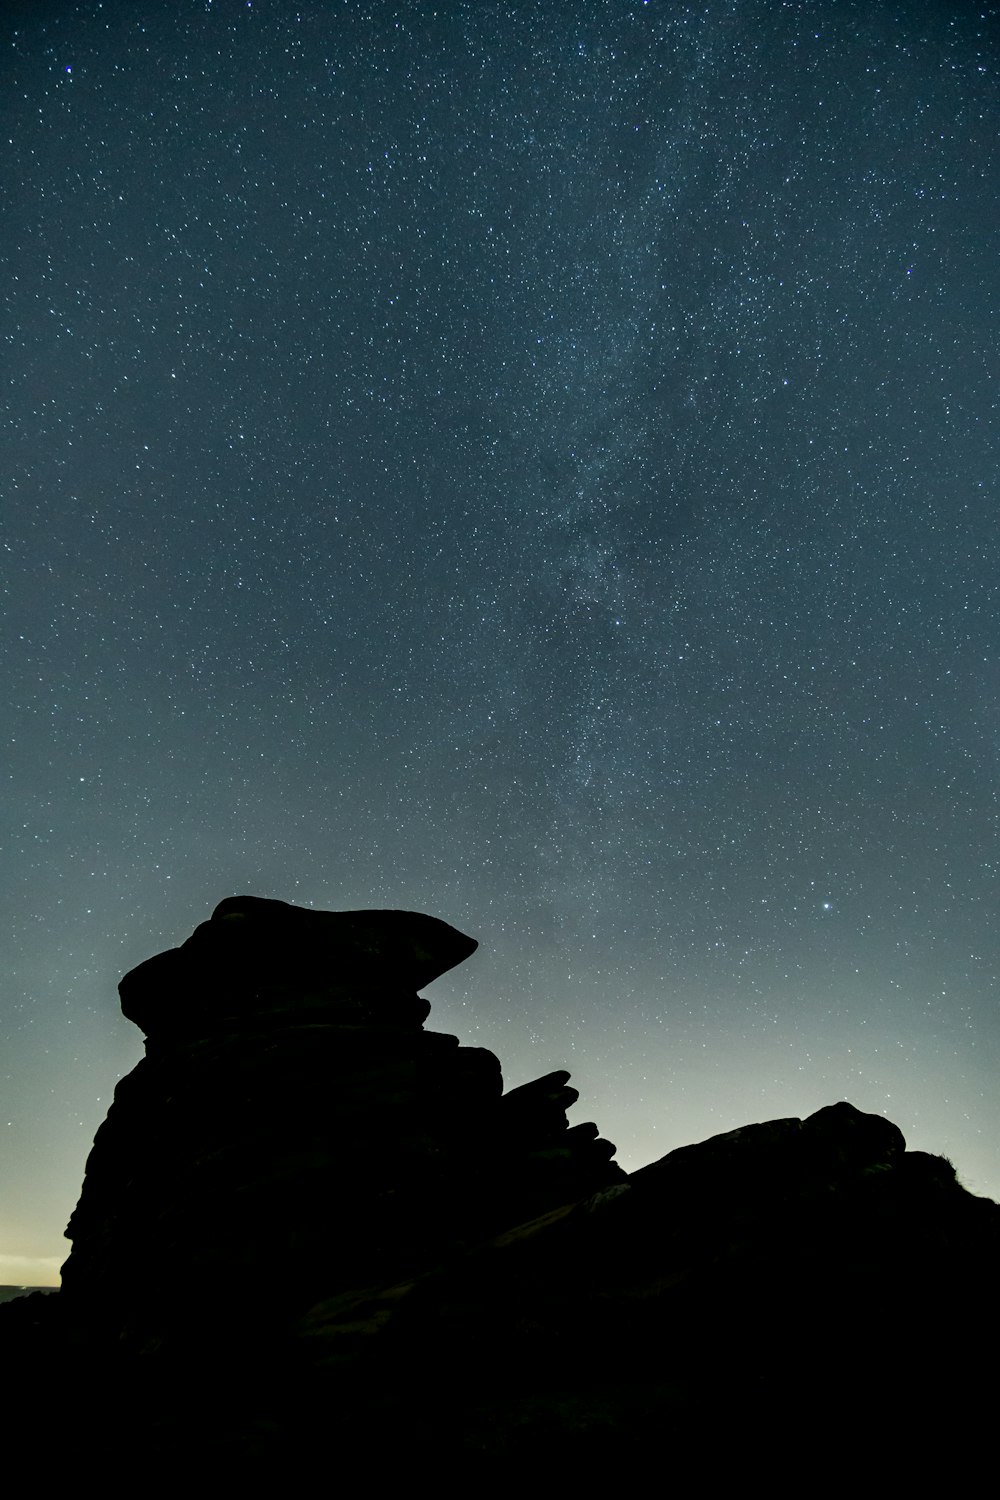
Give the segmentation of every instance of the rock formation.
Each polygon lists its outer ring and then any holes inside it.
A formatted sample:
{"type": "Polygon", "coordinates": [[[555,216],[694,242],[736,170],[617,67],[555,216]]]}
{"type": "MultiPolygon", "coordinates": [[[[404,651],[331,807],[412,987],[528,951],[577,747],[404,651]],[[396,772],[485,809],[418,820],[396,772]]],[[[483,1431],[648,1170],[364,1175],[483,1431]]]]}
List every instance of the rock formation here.
{"type": "Polygon", "coordinates": [[[121,1084],[89,1158],[81,1198],[66,1230],[74,1249],[63,1269],[63,1298],[117,1339],[140,1343],[200,1322],[223,1286],[237,1308],[265,1282],[274,1288],[260,1314],[304,1308],[328,1291],[424,1269],[439,1257],[625,1177],[593,1124],[569,1128],[565,1110],[578,1097],[561,1072],[504,1094],[500,1065],[494,1054],[422,1028],[431,1006],[416,991],[475,951],[476,943],[435,918],[398,911],[319,912],[246,896],[223,901],[185,943],[139,965],[119,985],[123,1012],[146,1032],[146,1057],[121,1084]]]}
{"type": "MultiPolygon", "coordinates": [[[[0,1347],[20,1370],[24,1392],[45,1380],[70,1393],[62,1450],[105,1466],[125,1460],[160,1475],[304,1485],[317,1469],[376,1488],[422,1473],[434,1482],[533,1484],[549,1466],[565,1481],[666,1466],[673,1484],[809,1482],[802,1474],[865,1463],[868,1476],[898,1483],[910,1462],[898,1439],[919,1404],[928,1409],[911,1472],[925,1481],[936,1465],[955,1482],[950,1425],[961,1420],[966,1454],[992,1419],[993,1377],[980,1372],[997,1333],[995,1273],[1000,1207],[964,1191],[947,1161],[907,1150],[898,1127],[839,1102],[808,1117],[757,1124],[679,1150],[627,1177],[593,1124],[568,1127],[569,1074],[557,1072],[505,1093],[496,1057],[423,1028],[430,1007],[417,990],[473,952],[476,943],[431,917],[401,912],[323,913],[244,896],[224,901],[182,946],[143,963],[121,982],[122,1010],[146,1032],[146,1057],[121,1084],[89,1157],[60,1294],[0,1308],[0,1347]]],[[[26,1444],[42,1438],[27,1394],[11,1418],[26,1444]]]]}

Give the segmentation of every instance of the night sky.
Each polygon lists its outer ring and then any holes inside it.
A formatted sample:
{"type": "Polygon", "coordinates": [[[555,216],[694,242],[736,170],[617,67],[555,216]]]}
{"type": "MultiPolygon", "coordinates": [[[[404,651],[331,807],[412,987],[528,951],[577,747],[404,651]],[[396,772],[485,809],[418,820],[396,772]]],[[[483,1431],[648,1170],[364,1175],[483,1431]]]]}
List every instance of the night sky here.
{"type": "Polygon", "coordinates": [[[0,1025],[0,1282],[54,1282],[91,1139],[142,1040],[117,1009],[120,974],[188,935],[222,897],[246,892],[324,908],[399,907],[430,911],[479,939],[479,953],[429,989],[432,1027],[497,1051],[509,1086],[563,1065],[626,1169],[750,1120],[804,1114],[841,1098],[895,1120],[912,1146],[948,1155],[971,1190],[1000,1197],[997,845],[1000,664],[997,433],[1000,23],[995,5],[876,0],[600,0],[371,4],[281,0],[35,2],[3,8],[3,756],[0,1025]]]}

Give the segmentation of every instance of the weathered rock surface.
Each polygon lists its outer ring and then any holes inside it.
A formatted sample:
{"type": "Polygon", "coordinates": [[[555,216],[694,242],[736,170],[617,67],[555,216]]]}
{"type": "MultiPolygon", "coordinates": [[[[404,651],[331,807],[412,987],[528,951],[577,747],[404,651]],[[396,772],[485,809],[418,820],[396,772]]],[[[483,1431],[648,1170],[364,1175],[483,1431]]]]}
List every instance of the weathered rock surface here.
{"type": "Polygon", "coordinates": [[[31,1393],[55,1385],[64,1395],[60,1478],[121,1465],[154,1481],[303,1486],[316,1474],[378,1488],[423,1476],[436,1485],[536,1487],[546,1471],[587,1486],[602,1471],[620,1483],[654,1470],[672,1487],[743,1484],[802,1493],[834,1481],[960,1483],[961,1463],[992,1440],[1000,1206],[965,1192],[946,1160],[907,1150],[897,1126],[840,1102],[805,1118],[758,1123],[674,1152],[626,1178],[594,1125],[567,1126],[566,1110],[578,1097],[561,1070],[505,1093],[496,1057],[422,1028],[429,1007],[416,991],[473,951],[474,942],[432,918],[397,912],[318,913],[254,898],[231,898],[179,948],[141,965],[121,982],[123,1009],[147,1032],[147,1056],[120,1085],[88,1161],[61,1292],[0,1307],[0,1350],[20,1373],[7,1423],[27,1448],[43,1441],[31,1393]]]}

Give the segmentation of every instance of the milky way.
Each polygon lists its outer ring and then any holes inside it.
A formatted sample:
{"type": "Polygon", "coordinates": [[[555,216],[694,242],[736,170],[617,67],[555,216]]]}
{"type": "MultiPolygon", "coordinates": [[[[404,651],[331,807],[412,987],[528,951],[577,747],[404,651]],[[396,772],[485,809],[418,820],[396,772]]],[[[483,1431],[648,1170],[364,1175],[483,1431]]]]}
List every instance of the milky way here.
{"type": "Polygon", "coordinates": [[[949,1155],[972,1190],[1000,1196],[996,923],[997,641],[997,13],[993,6],[861,3],[534,4],[39,3],[4,24],[5,262],[4,690],[8,785],[4,803],[0,1281],[53,1281],[91,1137],[142,1042],[116,1008],[120,973],[186,936],[223,896],[246,892],[325,907],[398,906],[430,911],[480,939],[480,953],[431,989],[431,1025],[497,1051],[510,1085],[564,1065],[626,1168],[748,1120],[804,1114],[840,1098],[892,1118],[915,1146],[949,1155]]]}

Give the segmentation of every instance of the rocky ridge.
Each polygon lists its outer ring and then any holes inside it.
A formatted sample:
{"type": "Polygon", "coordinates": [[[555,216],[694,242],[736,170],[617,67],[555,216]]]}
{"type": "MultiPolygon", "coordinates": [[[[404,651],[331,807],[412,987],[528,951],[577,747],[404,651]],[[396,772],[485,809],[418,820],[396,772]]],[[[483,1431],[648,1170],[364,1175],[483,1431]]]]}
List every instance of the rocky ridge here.
{"type": "Polygon", "coordinates": [[[840,1102],[807,1117],[756,1124],[677,1151],[627,1177],[593,1123],[569,1127],[566,1110],[577,1098],[562,1070],[505,1093],[494,1054],[424,1028],[430,1006],[417,992],[477,947],[442,921],[409,912],[317,912],[245,896],[224,901],[184,944],[137,967],[120,984],[123,1012],[146,1032],[146,1056],[121,1084],[89,1158],[80,1200],[66,1231],[73,1243],[58,1297],[24,1299],[0,1309],[0,1347],[30,1375],[77,1384],[75,1435],[108,1456],[99,1416],[110,1399],[117,1414],[114,1443],[161,1465],[304,1473],[334,1450],[339,1473],[360,1471],[375,1452],[383,1478],[429,1463],[440,1473],[514,1476],[541,1465],[583,1475],[604,1464],[649,1464],[667,1446],[675,1475],[710,1464],[802,1462],[863,1409],[891,1430],[920,1399],[973,1425],[992,1397],[974,1350],[995,1337],[1000,1207],[966,1192],[945,1160],[908,1150],[897,1126],[840,1102]]]}

